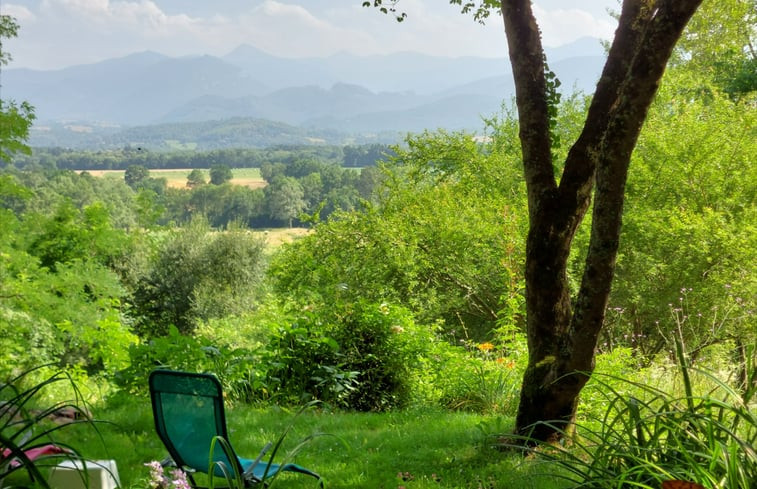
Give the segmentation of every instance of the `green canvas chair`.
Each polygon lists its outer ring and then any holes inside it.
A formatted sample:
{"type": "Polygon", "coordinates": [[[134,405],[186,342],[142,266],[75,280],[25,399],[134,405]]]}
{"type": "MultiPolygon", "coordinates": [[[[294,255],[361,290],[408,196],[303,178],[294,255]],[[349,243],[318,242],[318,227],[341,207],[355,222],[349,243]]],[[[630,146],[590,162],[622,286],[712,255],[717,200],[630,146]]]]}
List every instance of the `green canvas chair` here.
{"type": "Polygon", "coordinates": [[[236,474],[240,474],[246,487],[258,485],[280,472],[292,472],[309,475],[318,479],[320,487],[324,485],[319,475],[296,464],[282,465],[261,461],[272,444],[267,444],[254,460],[236,456],[228,437],[221,384],[214,375],[201,374],[158,369],[149,375],[149,385],[156,431],[168,451],[171,458],[178,467],[184,469],[192,486],[198,487],[192,475],[193,471],[209,474],[209,468],[214,476],[234,480],[236,474]],[[214,444],[216,436],[227,442],[218,441],[214,444]],[[211,467],[211,444],[213,449],[211,467]]]}

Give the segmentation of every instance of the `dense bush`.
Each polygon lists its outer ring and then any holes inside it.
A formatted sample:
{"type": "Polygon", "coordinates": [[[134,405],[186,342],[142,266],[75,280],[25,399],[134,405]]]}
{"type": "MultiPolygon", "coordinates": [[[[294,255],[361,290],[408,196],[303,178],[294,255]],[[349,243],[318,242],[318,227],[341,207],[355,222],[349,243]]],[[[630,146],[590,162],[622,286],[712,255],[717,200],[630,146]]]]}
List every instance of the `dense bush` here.
{"type": "Polygon", "coordinates": [[[431,338],[417,338],[424,333],[415,324],[411,314],[406,309],[386,304],[359,303],[346,307],[344,311],[337,311],[339,321],[335,324],[333,335],[340,348],[346,369],[357,372],[356,388],[348,393],[345,402],[351,408],[363,411],[381,411],[406,406],[411,398],[412,381],[410,376],[416,365],[416,359],[422,346],[418,343],[431,338]]]}
{"type": "Polygon", "coordinates": [[[342,303],[335,305],[317,307],[299,314],[290,323],[279,326],[274,332],[261,361],[261,368],[265,369],[266,395],[296,403],[316,398],[341,407],[365,411],[380,411],[405,406],[411,401],[414,384],[420,365],[419,358],[434,340],[433,335],[426,329],[416,324],[408,311],[403,308],[386,304],[364,303],[342,303]]]}
{"type": "Polygon", "coordinates": [[[183,335],[174,327],[170,327],[166,335],[131,345],[128,350],[129,365],[115,374],[113,379],[122,392],[129,395],[136,394],[147,395],[148,374],[157,367],[196,372],[212,372],[219,378],[230,400],[249,400],[251,387],[253,383],[257,364],[255,355],[248,349],[215,344],[204,338],[198,338],[188,335],[183,335]]]}
{"type": "MultiPolygon", "coordinates": [[[[42,363],[54,362],[63,367],[81,368],[90,373],[105,371],[110,372],[122,367],[126,359],[125,351],[134,339],[127,322],[122,322],[120,310],[125,290],[113,268],[130,253],[131,245],[125,234],[112,228],[108,212],[100,205],[94,204],[81,210],[64,203],[49,217],[34,213],[17,215],[7,209],[0,210],[0,221],[3,231],[0,241],[0,375],[15,375],[42,363]]],[[[17,182],[11,185],[8,178],[3,193],[21,202],[34,199],[17,182]]]]}
{"type": "Polygon", "coordinates": [[[137,321],[136,330],[145,337],[165,334],[171,325],[177,327],[181,333],[192,333],[199,321],[252,310],[263,267],[263,242],[246,230],[230,229],[224,232],[213,232],[203,220],[195,220],[190,226],[155,236],[160,240],[141,277],[136,281],[132,302],[132,314],[137,321]]]}
{"type": "Polygon", "coordinates": [[[755,341],[753,329],[738,321],[743,311],[757,309],[754,265],[757,261],[757,199],[757,169],[752,155],[757,154],[757,120],[753,107],[712,94],[708,101],[676,98],[675,86],[664,86],[635,152],[630,174],[621,248],[609,307],[623,313],[610,315],[603,342],[611,342],[628,338],[646,339],[635,343],[649,357],[665,344],[661,333],[670,329],[659,326],[670,318],[670,306],[684,307],[691,318],[684,332],[687,343],[709,344],[739,338],[747,343],[755,341]],[[741,298],[744,308],[729,306],[736,298],[741,298]]]}
{"type": "Polygon", "coordinates": [[[347,370],[337,344],[332,338],[328,337],[313,316],[307,314],[283,323],[279,322],[271,332],[270,340],[262,352],[258,368],[262,370],[259,385],[256,385],[255,394],[258,399],[284,404],[301,404],[316,398],[334,406],[346,407],[345,398],[348,392],[355,388],[357,372],[347,370]]]}

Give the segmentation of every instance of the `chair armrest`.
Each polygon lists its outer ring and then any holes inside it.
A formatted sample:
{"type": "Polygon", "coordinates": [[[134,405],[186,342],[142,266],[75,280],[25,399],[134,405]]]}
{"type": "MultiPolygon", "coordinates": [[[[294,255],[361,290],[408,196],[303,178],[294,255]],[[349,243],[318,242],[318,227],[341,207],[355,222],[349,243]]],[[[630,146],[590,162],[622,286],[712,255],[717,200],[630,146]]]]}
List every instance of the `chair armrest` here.
{"type": "MultiPolygon", "coordinates": [[[[272,443],[268,442],[263,448],[258,455],[250,465],[244,472],[244,477],[247,478],[253,473],[253,470],[258,464],[265,455],[270,449],[272,447],[272,443]]],[[[257,477],[254,478],[257,479],[257,477]]]]}

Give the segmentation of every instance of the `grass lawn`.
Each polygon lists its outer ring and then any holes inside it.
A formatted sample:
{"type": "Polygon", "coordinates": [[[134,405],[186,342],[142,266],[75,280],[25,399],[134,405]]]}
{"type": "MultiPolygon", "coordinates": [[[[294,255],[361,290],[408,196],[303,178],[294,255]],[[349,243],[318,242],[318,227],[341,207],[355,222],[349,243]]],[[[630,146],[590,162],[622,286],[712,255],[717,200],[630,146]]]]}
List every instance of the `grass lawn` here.
{"type": "MultiPolygon", "coordinates": [[[[478,425],[492,421],[478,414],[431,409],[402,411],[387,413],[350,413],[311,410],[295,418],[295,412],[274,407],[263,409],[239,406],[227,412],[231,440],[240,455],[254,458],[266,441],[275,441],[293,420],[295,424],[275,462],[293,461],[320,473],[330,488],[381,488],[385,489],[458,488],[490,489],[511,488],[560,488],[568,486],[549,472],[556,469],[513,453],[502,453],[487,446],[487,439],[478,425]],[[306,437],[318,433],[326,434],[313,439],[292,461],[285,454],[306,437]]],[[[116,459],[123,487],[146,488],[147,468],[142,464],[165,458],[166,452],[154,432],[149,399],[133,398],[127,404],[95,413],[95,418],[109,422],[98,425],[99,436],[91,427],[68,432],[66,441],[79,448],[88,459],[116,459]]],[[[295,488],[316,487],[312,478],[285,473],[273,486],[295,488]]]]}

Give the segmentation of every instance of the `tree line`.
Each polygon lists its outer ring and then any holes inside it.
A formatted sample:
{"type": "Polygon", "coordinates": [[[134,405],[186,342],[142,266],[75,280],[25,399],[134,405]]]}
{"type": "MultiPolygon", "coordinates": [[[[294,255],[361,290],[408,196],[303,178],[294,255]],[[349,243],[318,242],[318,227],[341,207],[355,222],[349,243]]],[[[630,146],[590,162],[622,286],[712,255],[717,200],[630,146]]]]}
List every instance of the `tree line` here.
{"type": "Polygon", "coordinates": [[[368,144],[359,146],[293,145],[280,145],[262,149],[249,148],[221,149],[206,151],[153,151],[145,147],[128,145],[118,150],[96,151],[74,150],[59,148],[35,148],[34,152],[29,154],[15,154],[12,159],[12,165],[19,169],[48,168],[95,171],[102,170],[124,170],[130,166],[137,165],[150,169],[178,169],[207,168],[218,165],[223,165],[233,168],[258,168],[267,163],[278,163],[287,165],[303,158],[311,158],[332,163],[338,166],[359,168],[373,166],[391,152],[390,146],[383,144],[368,144]]]}
{"type": "Polygon", "coordinates": [[[254,228],[301,226],[312,219],[327,219],[333,212],[355,210],[364,201],[371,199],[380,174],[375,165],[359,169],[346,169],[330,163],[314,159],[298,159],[287,165],[266,163],[259,170],[266,183],[264,187],[255,189],[229,183],[232,177],[232,169],[225,165],[213,165],[206,175],[203,170],[195,169],[189,173],[186,188],[169,188],[165,178],[151,176],[148,169],[139,165],[128,166],[124,175],[124,182],[137,194],[137,198],[149,212],[136,216],[139,225],[150,227],[172,223],[182,225],[199,216],[203,216],[214,228],[223,229],[233,224],[254,228]]]}

